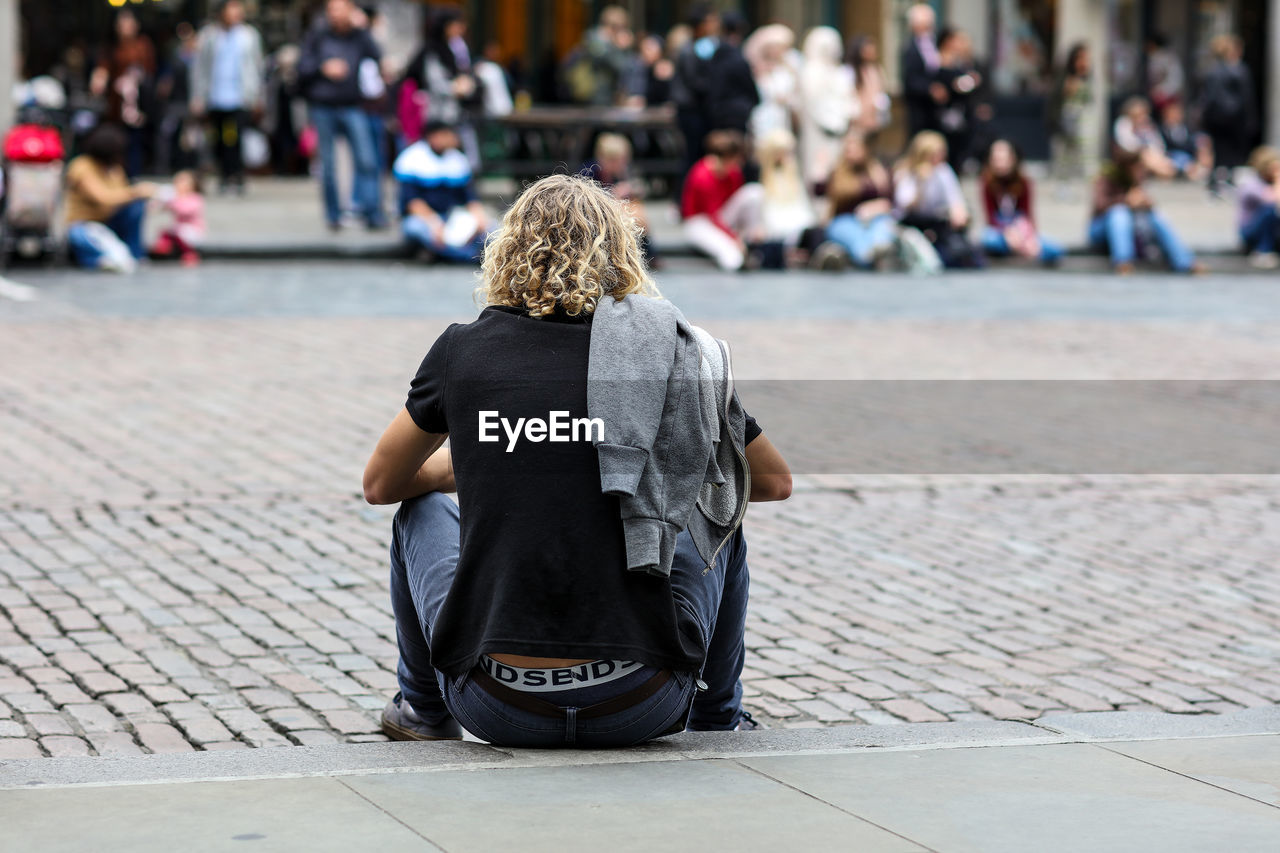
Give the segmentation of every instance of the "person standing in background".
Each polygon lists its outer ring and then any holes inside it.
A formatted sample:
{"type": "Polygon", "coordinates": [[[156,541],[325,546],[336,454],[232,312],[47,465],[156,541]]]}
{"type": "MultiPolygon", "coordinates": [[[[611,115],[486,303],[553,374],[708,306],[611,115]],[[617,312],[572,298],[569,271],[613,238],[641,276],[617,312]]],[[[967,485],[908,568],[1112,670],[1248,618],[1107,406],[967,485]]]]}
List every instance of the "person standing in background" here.
{"type": "Polygon", "coordinates": [[[93,95],[106,98],[105,121],[124,125],[128,137],[124,165],[126,173],[132,179],[142,171],[146,143],[144,129],[148,121],[157,67],[155,48],[150,38],[141,32],[138,19],[130,9],[122,9],[115,17],[114,42],[104,52],[90,79],[90,90],[93,95]]]}
{"type": "Polygon", "coordinates": [[[737,12],[726,12],[721,17],[721,40],[708,66],[709,85],[709,130],[725,129],[745,133],[753,110],[760,103],[760,96],[750,66],[744,57],[741,45],[748,28],[745,18],[737,12]]]}
{"type": "Polygon", "coordinates": [[[856,96],[859,105],[856,112],[855,127],[869,140],[890,121],[891,100],[886,90],[884,72],[879,61],[877,42],[871,36],[857,36],[850,42],[846,55],[846,65],[852,69],[856,96]]]}
{"type": "MultiPolygon", "coordinates": [[[[689,42],[680,48],[675,61],[675,73],[672,79],[671,96],[676,108],[676,122],[684,141],[685,151],[685,163],[681,174],[688,175],[694,164],[702,158],[704,151],[703,142],[709,130],[707,116],[708,103],[707,68],[719,45],[720,15],[708,3],[699,3],[691,11],[689,21],[693,34],[689,42]]],[[[681,197],[680,187],[675,187],[677,198],[681,197]]]]}
{"type": "Polygon", "coordinates": [[[483,98],[473,67],[470,51],[466,42],[467,25],[461,11],[455,8],[441,8],[433,11],[428,21],[424,45],[410,61],[405,76],[420,92],[425,93],[425,115],[428,122],[442,122],[455,128],[474,173],[480,169],[478,138],[471,117],[473,108],[478,108],[483,98]]]}
{"type": "Polygon", "coordinates": [[[971,39],[962,29],[948,27],[939,34],[938,45],[940,65],[935,77],[945,87],[945,98],[936,102],[933,126],[946,138],[948,149],[948,162],[957,174],[962,174],[965,163],[972,153],[976,131],[975,101],[978,89],[982,82],[982,75],[973,67],[971,39]]]}
{"type": "Polygon", "coordinates": [[[1048,112],[1052,147],[1051,172],[1058,183],[1058,195],[1063,196],[1066,181],[1083,179],[1084,175],[1084,118],[1093,100],[1091,77],[1091,59],[1087,44],[1079,41],[1069,49],[1065,63],[1050,100],[1048,112]]]}
{"type": "Polygon", "coordinates": [[[1202,126],[1212,139],[1215,159],[1210,185],[1211,191],[1222,183],[1231,183],[1233,170],[1244,164],[1250,150],[1250,142],[1256,130],[1257,114],[1254,88],[1249,68],[1242,62],[1243,44],[1239,37],[1225,34],[1215,37],[1211,42],[1214,64],[1206,76],[1202,88],[1202,126]]]}
{"type": "Polygon", "coordinates": [[[342,133],[350,144],[355,172],[355,196],[369,229],[386,228],[373,141],[361,103],[362,97],[358,76],[360,66],[365,60],[380,61],[379,51],[367,31],[356,27],[356,9],[351,0],[328,0],[323,21],[305,37],[298,65],[298,76],[309,103],[311,120],[317,131],[326,224],[334,232],[342,227],[334,148],[337,134],[342,133]]]}
{"type": "Polygon", "coordinates": [[[1171,48],[1167,36],[1158,33],[1151,35],[1146,44],[1148,94],[1155,114],[1160,115],[1169,104],[1182,99],[1185,86],[1185,75],[1182,64],[1176,53],[1171,48]]]}
{"type": "Polygon", "coordinates": [[[857,102],[850,70],[842,65],[844,49],[841,37],[835,29],[826,26],[813,28],[805,38],[803,45],[804,61],[800,72],[799,123],[800,160],[806,184],[815,195],[822,195],[824,185],[840,157],[844,137],[856,117],[857,102]]]}
{"type": "Polygon", "coordinates": [[[225,0],[217,8],[215,21],[200,30],[191,77],[191,112],[195,117],[207,116],[220,175],[220,193],[233,189],[241,195],[245,190],[245,179],[241,148],[241,135],[251,113],[260,117],[263,106],[263,56],[260,36],[256,29],[245,22],[246,13],[243,0],[225,0]]]}
{"type": "Polygon", "coordinates": [[[751,68],[761,100],[752,112],[750,120],[750,131],[755,138],[761,139],[774,130],[792,130],[794,108],[797,96],[798,80],[797,69],[792,57],[796,34],[785,24],[768,24],[757,29],[745,42],[743,52],[751,68]]]}
{"type": "Polygon", "coordinates": [[[933,9],[925,3],[910,6],[906,14],[910,37],[902,52],[900,65],[902,78],[901,89],[907,110],[908,136],[913,139],[921,130],[933,129],[932,120],[938,104],[946,100],[946,88],[934,77],[942,64],[936,42],[936,18],[933,9]]]}

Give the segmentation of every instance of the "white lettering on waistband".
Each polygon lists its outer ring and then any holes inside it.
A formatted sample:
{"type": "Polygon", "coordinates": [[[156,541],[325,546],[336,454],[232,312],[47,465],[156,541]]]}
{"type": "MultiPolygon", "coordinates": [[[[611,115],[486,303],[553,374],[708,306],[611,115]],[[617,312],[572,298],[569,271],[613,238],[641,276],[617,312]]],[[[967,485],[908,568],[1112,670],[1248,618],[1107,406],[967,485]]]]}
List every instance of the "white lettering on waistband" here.
{"type": "Polygon", "coordinates": [[[507,442],[506,452],[512,452],[520,438],[536,443],[547,441],[556,443],[604,441],[604,426],[602,418],[570,418],[568,411],[550,411],[547,419],[537,418],[517,418],[513,421],[500,415],[497,410],[479,410],[478,415],[478,441],[482,443],[496,443],[502,440],[499,429],[505,434],[507,442]]]}
{"type": "Polygon", "coordinates": [[[524,692],[552,692],[570,690],[607,683],[623,677],[643,665],[634,661],[598,660],[571,667],[555,668],[527,668],[511,666],[485,655],[480,658],[480,666],[492,678],[510,688],[524,692]]]}

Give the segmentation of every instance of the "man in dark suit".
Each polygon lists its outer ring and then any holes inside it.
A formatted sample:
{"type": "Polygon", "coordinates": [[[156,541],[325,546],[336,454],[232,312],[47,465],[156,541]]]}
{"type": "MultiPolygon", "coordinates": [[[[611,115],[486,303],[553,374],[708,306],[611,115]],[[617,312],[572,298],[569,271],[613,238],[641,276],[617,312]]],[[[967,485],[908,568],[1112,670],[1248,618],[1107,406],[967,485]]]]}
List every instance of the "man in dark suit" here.
{"type": "Polygon", "coordinates": [[[906,15],[910,35],[901,56],[902,93],[907,112],[909,138],[924,129],[932,129],[938,104],[946,99],[946,90],[937,77],[940,62],[935,33],[936,22],[934,10],[927,4],[921,3],[910,7],[906,15]]]}

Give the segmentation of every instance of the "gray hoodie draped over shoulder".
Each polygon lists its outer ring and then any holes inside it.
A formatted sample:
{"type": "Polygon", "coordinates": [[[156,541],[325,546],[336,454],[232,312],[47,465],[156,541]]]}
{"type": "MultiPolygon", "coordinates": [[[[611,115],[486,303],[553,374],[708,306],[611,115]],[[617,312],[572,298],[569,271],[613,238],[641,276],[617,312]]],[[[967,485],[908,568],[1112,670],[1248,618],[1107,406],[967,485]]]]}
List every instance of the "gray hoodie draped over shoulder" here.
{"type": "Polygon", "coordinates": [[[587,415],[603,422],[603,436],[596,435],[603,493],[619,496],[629,570],[669,576],[678,532],[688,528],[703,559],[709,565],[722,544],[741,522],[750,486],[743,444],[746,417],[734,393],[728,346],[687,321],[678,309],[667,300],[632,294],[621,300],[605,297],[593,314],[588,363],[587,415]]]}

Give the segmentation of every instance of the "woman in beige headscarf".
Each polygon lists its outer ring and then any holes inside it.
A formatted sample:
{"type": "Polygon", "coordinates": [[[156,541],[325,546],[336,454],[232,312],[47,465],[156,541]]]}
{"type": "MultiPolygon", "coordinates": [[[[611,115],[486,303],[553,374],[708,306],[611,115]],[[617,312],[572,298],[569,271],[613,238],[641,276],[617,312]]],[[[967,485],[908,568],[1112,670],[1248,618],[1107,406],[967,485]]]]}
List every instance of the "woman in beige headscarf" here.
{"type": "Polygon", "coordinates": [[[800,157],[805,181],[809,187],[820,187],[830,174],[840,155],[843,137],[857,116],[858,108],[850,69],[842,64],[843,45],[839,32],[826,26],[812,29],[804,40],[803,52],[804,62],[800,75],[799,121],[800,157]]]}
{"type": "Polygon", "coordinates": [[[782,24],[770,24],[759,28],[744,42],[743,53],[749,64],[760,95],[760,102],[750,115],[749,130],[758,141],[777,129],[791,132],[798,85],[797,64],[794,48],[795,35],[791,28],[782,24]]]}

